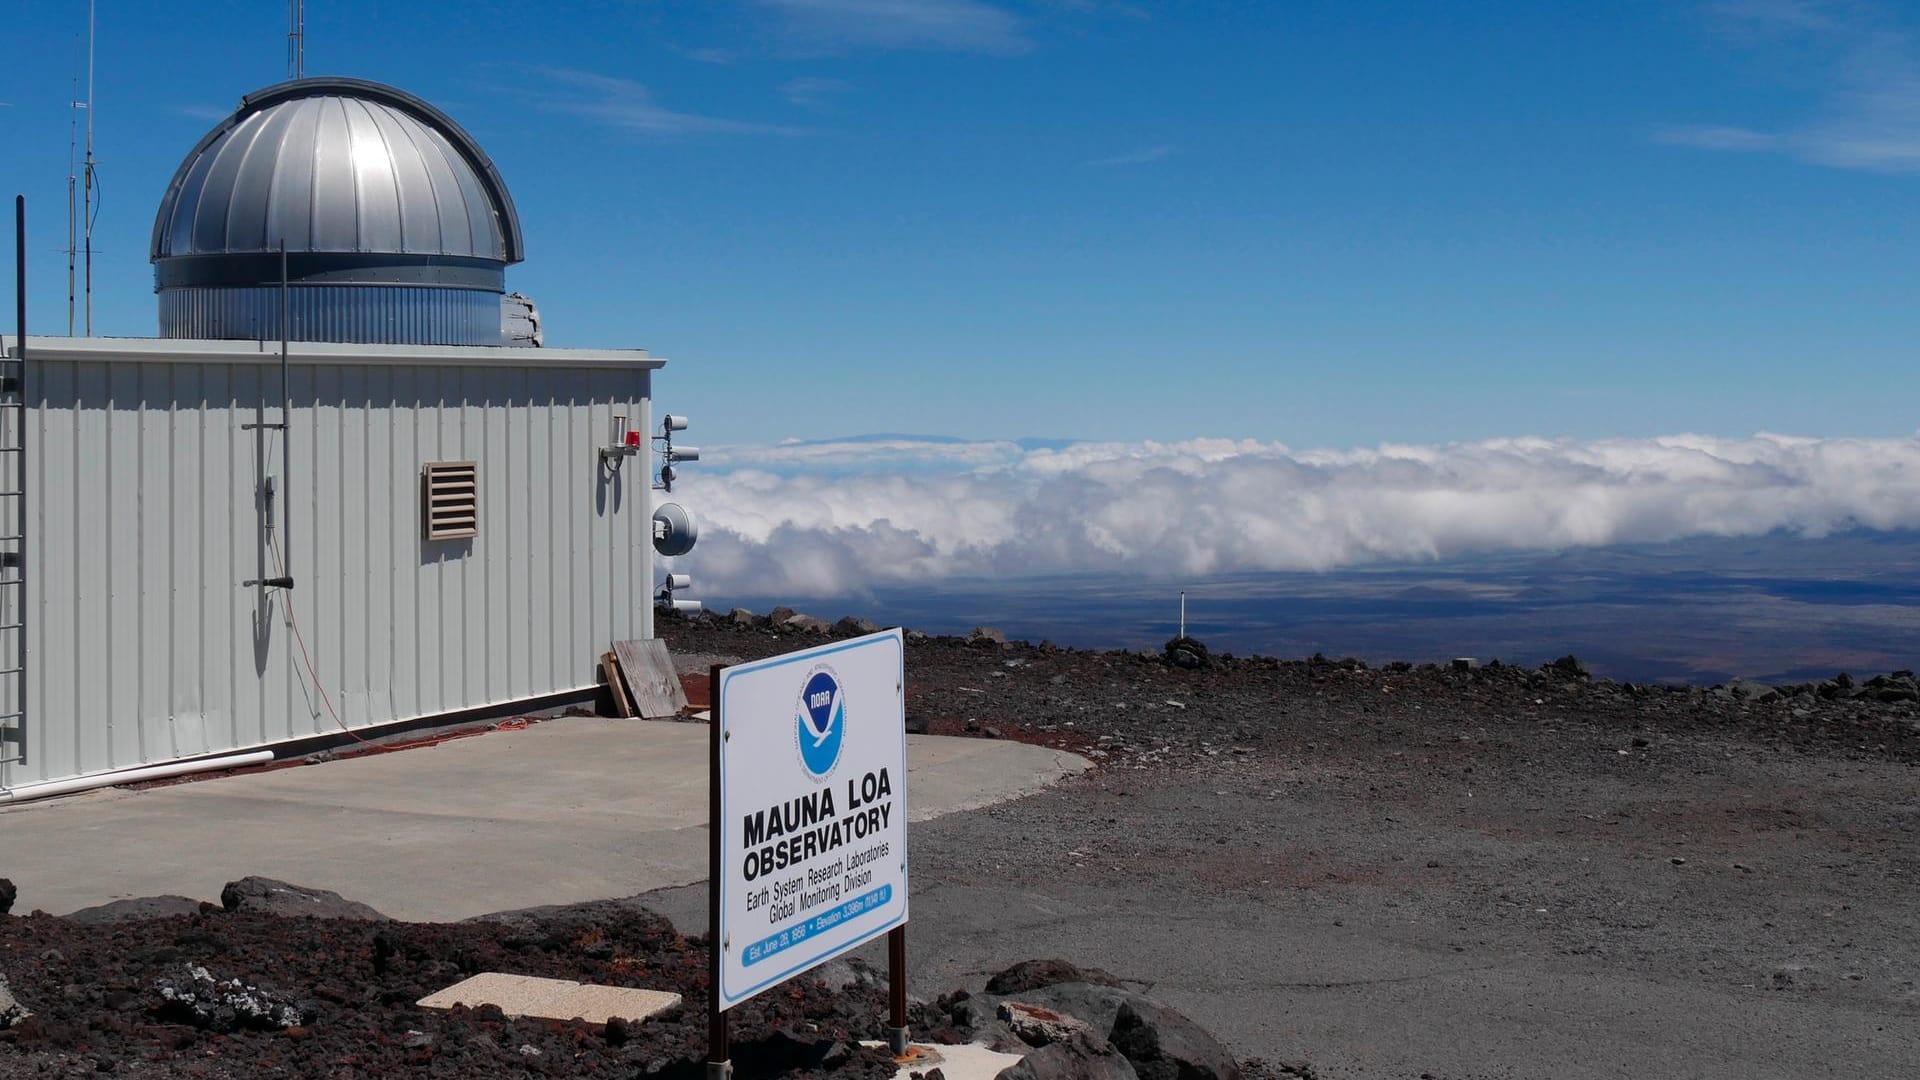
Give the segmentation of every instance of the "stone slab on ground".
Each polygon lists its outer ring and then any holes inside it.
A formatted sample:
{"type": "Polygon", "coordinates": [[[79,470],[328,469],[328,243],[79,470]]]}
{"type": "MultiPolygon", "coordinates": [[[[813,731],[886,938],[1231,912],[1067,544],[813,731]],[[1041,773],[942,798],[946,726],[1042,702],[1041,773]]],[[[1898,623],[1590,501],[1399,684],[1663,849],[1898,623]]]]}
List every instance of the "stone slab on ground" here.
{"type": "MultiPolygon", "coordinates": [[[[997,1052],[979,1044],[954,1045],[913,1043],[911,1048],[917,1052],[911,1061],[901,1066],[894,1080],[909,1080],[913,1074],[924,1074],[936,1068],[940,1069],[946,1080],[993,1080],[1000,1072],[1022,1060],[1021,1055],[997,1052]]],[[[862,1044],[875,1047],[885,1045],[876,1041],[867,1041],[862,1044]]]]}
{"type": "Polygon", "coordinates": [[[580,1019],[601,1025],[616,1017],[629,1021],[644,1020],[681,1004],[681,994],[658,991],[580,983],[572,981],[497,972],[483,972],[417,1001],[420,1007],[446,1009],[463,1004],[470,1008],[493,1004],[507,1015],[559,1020],[580,1019]]]}

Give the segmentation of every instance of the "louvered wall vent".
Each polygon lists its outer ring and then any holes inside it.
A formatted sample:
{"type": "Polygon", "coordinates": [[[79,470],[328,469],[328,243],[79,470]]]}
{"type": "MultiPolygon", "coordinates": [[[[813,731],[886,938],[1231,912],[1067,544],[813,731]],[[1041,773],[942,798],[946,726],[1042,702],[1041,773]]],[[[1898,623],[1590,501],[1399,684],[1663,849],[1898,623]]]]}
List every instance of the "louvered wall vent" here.
{"type": "Polygon", "coordinates": [[[426,541],[449,540],[476,537],[478,532],[478,498],[477,463],[470,461],[460,462],[433,462],[425,464],[423,476],[423,519],[426,541]]]}

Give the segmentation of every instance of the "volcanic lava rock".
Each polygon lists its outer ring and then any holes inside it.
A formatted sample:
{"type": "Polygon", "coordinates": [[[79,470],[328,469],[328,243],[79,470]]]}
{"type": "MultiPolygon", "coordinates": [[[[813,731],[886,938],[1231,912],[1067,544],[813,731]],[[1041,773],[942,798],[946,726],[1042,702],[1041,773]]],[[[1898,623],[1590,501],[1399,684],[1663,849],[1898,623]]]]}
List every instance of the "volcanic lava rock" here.
{"type": "Polygon", "coordinates": [[[179,895],[161,895],[118,900],[78,910],[64,916],[68,921],[92,925],[104,925],[140,921],[147,919],[201,914],[203,902],[179,895]]]}
{"type": "Polygon", "coordinates": [[[1116,1016],[1109,1040],[1133,1066],[1141,1080],[1239,1080],[1241,1072],[1233,1057],[1211,1035],[1175,1009],[1142,1000],[1124,1002],[1116,1016]]]}
{"type": "Polygon", "coordinates": [[[811,975],[833,990],[844,990],[850,987],[869,987],[882,986],[884,982],[883,973],[866,961],[858,957],[842,957],[815,968],[811,975]]]}
{"type": "Polygon", "coordinates": [[[1119,980],[1111,974],[1096,968],[1081,968],[1062,958],[1025,960],[1008,967],[988,980],[985,989],[990,994],[1011,995],[1062,983],[1089,983],[1107,986],[1119,986],[1119,980]]]}
{"type": "Polygon", "coordinates": [[[849,615],[842,618],[832,626],[832,630],[836,635],[849,636],[858,636],[879,632],[880,626],[869,619],[849,615]]]}
{"type": "Polygon", "coordinates": [[[388,921],[386,916],[367,905],[345,899],[335,892],[300,886],[262,877],[249,876],[227,884],[222,890],[221,899],[226,911],[324,918],[388,921]]]}
{"type": "Polygon", "coordinates": [[[301,1009],[280,996],[237,979],[219,980],[203,966],[189,964],[178,974],[161,977],[154,982],[153,991],[158,1000],[152,1011],[160,1018],[220,1033],[244,1030],[282,1030],[297,1027],[302,1021],[301,1009]]]}
{"type": "Polygon", "coordinates": [[[1175,637],[1167,642],[1164,647],[1164,659],[1171,665],[1186,669],[1195,670],[1208,668],[1213,665],[1207,646],[1198,640],[1190,637],[1175,637]]]}
{"type": "Polygon", "coordinates": [[[998,1015],[1020,1039],[1031,1046],[1040,1047],[1067,1040],[1077,1033],[1092,1034],[1092,1029],[1085,1021],[1039,1006],[1017,1001],[1007,1001],[998,1006],[998,1015]]]}
{"type": "MultiPolygon", "coordinates": [[[[663,1072],[697,1077],[704,1063],[706,1018],[700,1010],[674,1009],[607,1039],[606,1026],[505,1016],[497,1007],[421,1010],[414,1002],[477,971],[507,971],[609,985],[647,984],[697,1000],[705,993],[709,959],[704,947],[634,899],[531,910],[460,923],[420,924],[219,912],[95,927],[52,916],[0,919],[0,967],[31,1016],[0,1034],[0,1075],[79,1075],[110,1056],[119,1074],[143,1077],[333,1076],[556,1077],[603,1080],[663,1072]],[[189,964],[208,970],[204,981],[188,969],[189,964]]],[[[860,982],[838,990],[798,978],[730,1014],[743,1077],[808,1072],[825,1080],[888,1080],[896,1070],[889,1055],[859,1045],[878,1036],[887,1005],[884,987],[860,982]],[[806,1053],[767,1053],[760,1044],[782,1029],[808,1044],[806,1053]],[[828,1072],[819,1063],[843,1056],[846,1064],[828,1072]]]]}
{"type": "Polygon", "coordinates": [[[1565,678],[1590,679],[1591,675],[1586,665],[1576,656],[1568,654],[1542,665],[1542,669],[1550,674],[1565,678]]]}
{"type": "Polygon", "coordinates": [[[789,620],[800,613],[791,608],[784,606],[777,606],[768,613],[767,618],[769,624],[777,629],[782,626],[789,620]]]}
{"type": "Polygon", "coordinates": [[[862,1047],[845,1041],[782,1029],[773,1031],[760,1038],[734,1041],[731,1046],[736,1075],[745,1077],[811,1075],[834,1071],[842,1075],[877,1077],[891,1076],[896,1070],[885,1050],[875,1047],[862,1047]]]}
{"type": "Polygon", "coordinates": [[[1137,1080],[1138,1074],[1126,1057],[1110,1044],[1082,1032],[1065,1041],[1052,1044],[1035,1051],[997,1075],[996,1080],[1137,1080]]]}
{"type": "Polygon", "coordinates": [[[1120,1009],[1128,1003],[1152,1004],[1145,996],[1124,988],[1085,982],[1056,984],[1022,992],[1019,996],[1020,1001],[1041,1006],[1085,1021],[1097,1032],[1107,1032],[1113,1029],[1120,1009]]]}
{"type": "Polygon", "coordinates": [[[727,618],[733,625],[745,628],[752,628],[758,624],[758,619],[751,610],[741,607],[734,607],[729,613],[727,618]]]}
{"type": "Polygon", "coordinates": [[[1005,632],[999,628],[987,626],[976,626],[970,632],[966,640],[967,645],[978,647],[1004,647],[1007,643],[1007,638],[1005,632]]]}
{"type": "Polygon", "coordinates": [[[780,625],[791,632],[816,634],[825,635],[831,633],[832,627],[822,619],[809,615],[797,614],[783,621],[780,625]]]}
{"type": "Polygon", "coordinates": [[[0,1029],[6,1029],[31,1016],[31,1012],[16,999],[4,975],[0,975],[0,1029]]]}
{"type": "Polygon", "coordinates": [[[1762,702],[1770,701],[1779,696],[1777,690],[1764,684],[1744,679],[1735,679],[1725,687],[1733,698],[1743,701],[1762,702]]]}
{"type": "Polygon", "coordinates": [[[982,994],[974,995],[963,990],[937,1000],[936,1008],[948,1016],[957,1034],[955,1041],[978,1043],[998,1052],[1019,1053],[1026,1051],[1027,1045],[997,1013],[1001,1000],[994,995],[982,994]]]}
{"type": "Polygon", "coordinates": [[[17,886],[9,879],[0,877],[0,915],[9,914],[17,898],[17,886]]]}
{"type": "Polygon", "coordinates": [[[1870,699],[1884,703],[1920,701],[1920,684],[1911,671],[1901,670],[1886,676],[1877,676],[1869,680],[1862,689],[1871,691],[1870,699]]]}
{"type": "MultiPolygon", "coordinates": [[[[1069,982],[1036,986],[1018,991],[1017,998],[986,992],[971,994],[963,990],[940,999],[935,1007],[947,1016],[962,1041],[973,1041],[1002,1052],[1019,1052],[1030,1044],[1001,1014],[1001,1005],[1014,1002],[1084,1022],[1093,1034],[1112,1030],[1121,1007],[1130,1002],[1153,1004],[1142,995],[1124,988],[1085,982],[1069,982]]],[[[1026,979],[1010,978],[1001,985],[1016,985],[1046,977],[1037,975],[1026,979]]],[[[1112,978],[1105,973],[1095,970],[1085,973],[1095,977],[1112,978]]],[[[1056,961],[1027,962],[1037,965],[1067,964],[1056,961]]],[[[1021,964],[1001,974],[1019,971],[1021,964]]]]}

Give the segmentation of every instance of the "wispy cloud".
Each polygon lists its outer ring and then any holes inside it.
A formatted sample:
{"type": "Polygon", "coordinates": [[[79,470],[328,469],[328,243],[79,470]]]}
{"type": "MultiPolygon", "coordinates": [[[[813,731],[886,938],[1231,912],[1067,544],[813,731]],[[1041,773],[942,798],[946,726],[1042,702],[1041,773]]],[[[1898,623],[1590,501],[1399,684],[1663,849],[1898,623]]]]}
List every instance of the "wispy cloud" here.
{"type": "Polygon", "coordinates": [[[862,48],[911,49],[999,54],[1016,54],[1032,48],[1023,20],[1004,8],[979,0],[753,0],[757,5],[775,13],[790,44],[807,51],[843,51],[862,48]]]}
{"type": "Polygon", "coordinates": [[[1875,8],[1842,0],[1728,0],[1710,7],[1719,34],[1757,49],[1792,45],[1800,63],[1811,63],[1821,90],[1808,120],[1774,130],[1735,124],[1685,124],[1666,126],[1653,133],[1657,141],[1709,150],[1786,153],[1820,165],[1888,172],[1920,172],[1920,49],[1912,32],[1875,8]]]}
{"type": "Polygon", "coordinates": [[[1835,6],[1821,0],[1720,0],[1707,6],[1709,14],[1718,20],[1720,32],[1730,36],[1761,34],[1784,31],[1836,31],[1845,29],[1844,9],[1836,10],[1835,6]]]}
{"type": "Polygon", "coordinates": [[[1783,137],[1743,128],[1717,125],[1677,125],[1658,129],[1654,136],[1657,141],[1671,145],[1687,146],[1701,149],[1727,151],[1775,151],[1783,148],[1783,137]]]}
{"type": "Polygon", "coordinates": [[[729,49],[710,47],[685,49],[683,54],[688,58],[697,62],[718,65],[729,65],[735,61],[738,55],[729,49]]]}
{"type": "Polygon", "coordinates": [[[1179,148],[1171,144],[1162,144],[1108,157],[1093,160],[1083,163],[1090,167],[1114,167],[1146,164],[1161,160],[1177,152],[1179,148]]]}
{"type": "Polygon", "coordinates": [[[201,121],[212,122],[224,119],[232,114],[233,109],[206,104],[187,104],[174,106],[171,110],[179,115],[201,121]]]}
{"type": "Polygon", "coordinates": [[[1299,450],[1250,440],[1081,444],[1031,450],[1005,442],[951,443],[895,439],[732,448],[681,474],[676,493],[704,519],[702,544],[680,564],[717,595],[832,596],[881,583],[1102,569],[1157,576],[1200,576],[1241,571],[1323,570],[1378,561],[1439,559],[1479,552],[1561,549],[1706,536],[1756,536],[1778,531],[1813,537],[1857,527],[1886,530],[1920,528],[1920,439],[1814,439],[1767,435],[1738,439],[1686,436],[1588,441],[1519,438],[1444,445],[1388,445],[1362,450],[1299,450]]]}
{"type": "Polygon", "coordinates": [[[828,107],[834,99],[851,88],[847,82],[838,79],[818,77],[802,77],[787,81],[778,87],[779,92],[791,103],[802,108],[821,109],[828,107]]]}
{"type": "Polygon", "coordinates": [[[674,136],[708,134],[739,135],[804,135],[806,130],[784,125],[730,119],[674,110],[659,104],[646,85],[633,80],[569,68],[540,67],[524,69],[545,81],[546,87],[533,93],[536,101],[544,108],[583,117],[622,130],[648,136],[674,136]]]}
{"type": "Polygon", "coordinates": [[[1143,5],[1125,0],[1039,0],[1042,7],[1085,15],[1105,14],[1140,20],[1150,19],[1150,14],[1143,5]]]}

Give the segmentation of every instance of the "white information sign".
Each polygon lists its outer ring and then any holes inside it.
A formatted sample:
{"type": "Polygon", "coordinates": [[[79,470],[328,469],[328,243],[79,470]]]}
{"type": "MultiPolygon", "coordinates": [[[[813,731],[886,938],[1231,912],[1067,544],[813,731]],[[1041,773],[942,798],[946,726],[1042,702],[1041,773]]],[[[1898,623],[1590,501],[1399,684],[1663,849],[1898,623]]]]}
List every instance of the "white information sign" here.
{"type": "Polygon", "coordinates": [[[715,875],[720,941],[717,1005],[725,1010],[907,922],[908,908],[903,635],[897,629],[720,670],[716,701],[718,813],[715,875]]]}

